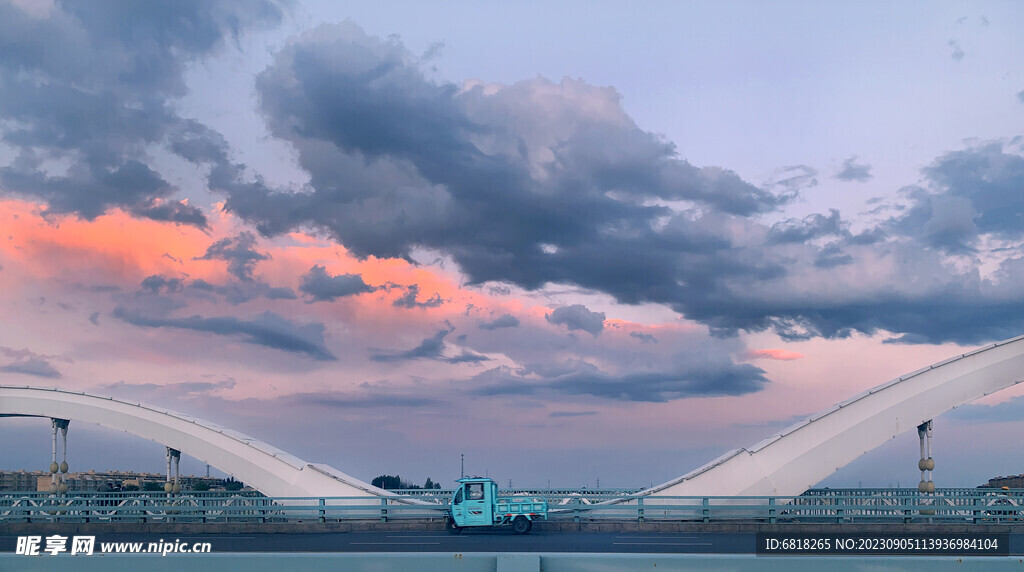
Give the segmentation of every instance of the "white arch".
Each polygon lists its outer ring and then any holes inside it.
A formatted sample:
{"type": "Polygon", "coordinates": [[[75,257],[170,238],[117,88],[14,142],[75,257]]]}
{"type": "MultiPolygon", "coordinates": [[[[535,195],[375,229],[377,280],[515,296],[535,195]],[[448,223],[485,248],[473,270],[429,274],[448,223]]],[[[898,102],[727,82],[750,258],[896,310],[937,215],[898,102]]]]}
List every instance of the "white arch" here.
{"type": "Polygon", "coordinates": [[[62,390],[27,387],[0,386],[0,416],[23,416],[46,417],[93,423],[155,441],[203,461],[233,476],[270,497],[316,497],[335,496],[360,497],[397,496],[341,472],[327,465],[308,463],[265,443],[245,435],[187,415],[118,400],[62,390]]]}
{"type": "Polygon", "coordinates": [[[822,411],[749,448],[736,449],[685,475],[642,492],[655,496],[796,496],[853,460],[896,436],[963,404],[1024,381],[1024,335],[954,357],[885,383],[822,411]]]}

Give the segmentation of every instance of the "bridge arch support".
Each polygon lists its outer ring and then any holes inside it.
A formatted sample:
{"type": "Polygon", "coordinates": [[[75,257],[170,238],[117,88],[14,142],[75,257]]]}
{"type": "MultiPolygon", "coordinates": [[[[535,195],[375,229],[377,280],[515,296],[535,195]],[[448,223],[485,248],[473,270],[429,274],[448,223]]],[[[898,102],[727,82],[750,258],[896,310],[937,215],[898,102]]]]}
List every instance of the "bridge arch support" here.
{"type": "Polygon", "coordinates": [[[956,407],[1024,381],[1024,335],[959,355],[884,383],[815,414],[748,448],[736,449],[689,473],[640,493],[655,496],[795,496],[810,488],[854,459],[905,432],[915,430],[921,425],[956,407]]]}
{"type": "Polygon", "coordinates": [[[0,416],[46,417],[91,423],[126,432],[157,442],[201,460],[237,478],[270,497],[314,497],[335,496],[358,497],[396,497],[391,493],[373,486],[326,465],[307,462],[254,438],[187,415],[118,400],[62,390],[27,387],[0,386],[0,416]]]}

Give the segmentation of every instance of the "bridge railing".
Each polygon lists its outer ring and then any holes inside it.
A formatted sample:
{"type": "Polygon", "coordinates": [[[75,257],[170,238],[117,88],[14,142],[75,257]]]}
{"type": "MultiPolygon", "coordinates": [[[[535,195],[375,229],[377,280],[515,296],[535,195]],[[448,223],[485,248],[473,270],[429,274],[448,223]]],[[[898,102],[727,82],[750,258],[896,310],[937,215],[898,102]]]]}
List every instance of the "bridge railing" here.
{"type": "MultiPolygon", "coordinates": [[[[622,491],[579,492],[549,491],[520,492],[517,496],[547,499],[550,508],[549,517],[554,520],[589,521],[610,520],[720,522],[751,521],[772,523],[855,522],[899,522],[1024,523],[1024,491],[998,491],[979,489],[940,490],[928,495],[905,489],[879,490],[871,494],[856,489],[848,491],[811,491],[795,497],[708,497],[640,496],[622,491]]],[[[363,520],[387,521],[444,519],[449,498],[440,491],[434,496],[404,497],[397,499],[357,497],[267,497],[242,494],[82,493],[55,495],[48,493],[0,493],[0,522],[317,522],[363,520]]]]}

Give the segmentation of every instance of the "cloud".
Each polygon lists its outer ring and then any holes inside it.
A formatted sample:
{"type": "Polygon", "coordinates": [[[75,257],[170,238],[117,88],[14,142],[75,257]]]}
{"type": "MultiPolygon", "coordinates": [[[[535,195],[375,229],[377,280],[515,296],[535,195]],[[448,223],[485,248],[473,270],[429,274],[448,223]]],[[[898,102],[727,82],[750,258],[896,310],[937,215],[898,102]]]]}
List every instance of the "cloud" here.
{"type": "Polygon", "coordinates": [[[98,312],[93,312],[89,317],[89,321],[94,325],[99,326],[99,317],[100,313],[98,312]]]}
{"type": "MultiPolygon", "coordinates": [[[[670,260],[680,252],[727,247],[727,241],[703,228],[687,228],[682,219],[661,228],[672,209],[644,204],[649,201],[688,201],[717,213],[745,215],[772,211],[786,200],[746,183],[728,169],[695,167],[678,158],[672,144],[639,129],[623,110],[617,92],[568,79],[557,85],[542,78],[501,86],[437,84],[427,79],[398,41],[380,41],[348,23],[313,30],[282,51],[256,84],[272,133],[291,142],[311,180],[312,193],[277,192],[258,182],[250,184],[229,177],[212,178],[211,187],[228,194],[227,208],[254,223],[263,233],[276,234],[307,225],[326,229],[357,256],[408,257],[414,247],[434,248],[452,256],[473,283],[504,281],[535,289],[549,282],[569,282],[610,291],[624,300],[645,297],[636,293],[639,273],[659,278],[670,276],[682,263],[670,260]],[[610,262],[631,267],[631,272],[609,274],[599,269],[610,262]]],[[[242,173],[238,168],[227,166],[217,172],[242,173]]]]}
{"type": "Polygon", "coordinates": [[[572,417],[589,416],[596,415],[599,413],[596,411],[554,411],[549,414],[549,417],[556,418],[565,418],[572,417]]]}
{"type": "Polygon", "coordinates": [[[257,252],[254,248],[256,241],[254,234],[248,231],[244,231],[233,237],[226,237],[217,241],[211,245],[203,256],[194,258],[193,260],[223,260],[229,262],[227,271],[242,281],[253,281],[253,274],[256,264],[260,261],[271,259],[268,254],[257,252]]]}
{"type": "Polygon", "coordinates": [[[442,355],[446,348],[444,340],[453,330],[453,328],[439,330],[434,335],[424,339],[417,347],[403,351],[383,351],[379,350],[375,353],[371,354],[370,359],[379,362],[398,362],[419,359],[427,359],[454,364],[463,363],[479,363],[491,359],[486,356],[464,349],[457,355],[453,357],[446,357],[442,355]]]}
{"type": "Polygon", "coordinates": [[[629,335],[634,338],[638,339],[643,343],[659,343],[656,337],[652,335],[636,331],[632,331],[629,335]]]}
{"type": "Polygon", "coordinates": [[[844,161],[842,169],[835,174],[835,178],[843,181],[866,182],[872,178],[871,172],[871,165],[865,163],[861,164],[856,163],[857,156],[852,156],[844,161]]]}
{"type": "Polygon", "coordinates": [[[289,403],[301,406],[309,406],[339,409],[358,409],[390,407],[435,407],[444,405],[448,402],[432,397],[405,395],[392,395],[380,393],[352,394],[337,392],[317,392],[315,393],[301,393],[290,395],[284,398],[289,403]]]}
{"type": "Polygon", "coordinates": [[[1019,102],[1024,103],[1024,90],[1018,92],[1017,97],[1019,102]]]}
{"type": "Polygon", "coordinates": [[[958,62],[962,61],[965,56],[964,52],[961,48],[958,42],[954,39],[950,39],[947,43],[948,46],[952,48],[950,56],[953,60],[958,62]]]}
{"type": "Polygon", "coordinates": [[[817,214],[809,215],[801,220],[790,219],[774,224],[769,231],[767,238],[769,244],[794,243],[801,243],[824,236],[832,236],[841,237],[850,236],[838,210],[831,209],[828,216],[817,214]]]}
{"type": "Polygon", "coordinates": [[[17,350],[11,348],[0,346],[0,353],[15,360],[11,363],[0,366],[0,372],[15,373],[51,379],[60,379],[63,375],[48,361],[54,356],[46,356],[35,353],[27,349],[17,350]]]}
{"type": "Polygon", "coordinates": [[[579,330],[587,332],[594,336],[599,335],[604,327],[605,314],[602,312],[592,312],[583,305],[579,304],[566,306],[555,309],[552,313],[546,315],[544,319],[553,324],[564,325],[571,331],[579,330]]]}
{"type": "Polygon", "coordinates": [[[585,395],[614,400],[652,402],[664,402],[680,398],[731,395],[740,395],[760,390],[767,381],[762,369],[746,364],[736,364],[726,361],[705,363],[688,367],[678,367],[672,371],[634,372],[615,375],[606,372],[586,361],[578,360],[555,366],[534,365],[515,370],[505,367],[491,369],[473,378],[474,388],[471,393],[483,396],[506,395],[531,395],[542,393],[585,395]]]}
{"type": "Polygon", "coordinates": [[[169,198],[176,190],[150,163],[148,149],[162,145],[165,137],[181,120],[172,102],[186,93],[184,74],[189,64],[214,53],[229,39],[248,31],[280,23],[283,12],[271,1],[255,0],[242,4],[226,1],[158,4],[150,2],[56,3],[45,18],[33,15],[10,3],[0,3],[0,116],[6,120],[0,132],[3,142],[16,153],[13,162],[0,168],[0,183],[6,192],[43,199],[51,213],[72,213],[91,220],[117,206],[139,217],[207,227],[206,217],[199,209],[169,198]],[[67,168],[52,172],[44,160],[65,164],[67,168]]]}
{"type": "Polygon", "coordinates": [[[969,201],[970,207],[978,216],[972,220],[980,233],[992,233],[1003,237],[1014,238],[1024,237],[1024,194],[1018,192],[1024,184],[1024,156],[1006,151],[1002,143],[992,142],[945,154],[923,170],[928,182],[941,196],[969,201]]]}
{"type": "Polygon", "coordinates": [[[221,285],[211,283],[202,279],[197,279],[188,283],[187,287],[194,290],[216,294],[224,297],[226,301],[234,305],[241,304],[262,296],[272,300],[287,300],[298,299],[294,291],[287,287],[274,287],[258,280],[236,281],[221,285]]]}
{"type": "Polygon", "coordinates": [[[432,297],[423,302],[417,302],[420,287],[416,284],[411,285],[405,287],[407,292],[395,300],[392,306],[406,308],[431,308],[441,306],[444,302],[439,293],[435,293],[432,297]]]}
{"type": "Polygon", "coordinates": [[[747,353],[748,359],[767,359],[785,361],[789,361],[801,359],[805,357],[802,353],[794,351],[779,349],[763,349],[759,350],[752,350],[747,353]]]}
{"type": "Polygon", "coordinates": [[[985,423],[1018,422],[1024,419],[1024,397],[1016,396],[997,404],[992,405],[969,403],[958,407],[943,415],[943,418],[965,423],[985,423]]]}
{"type": "Polygon", "coordinates": [[[493,320],[479,323],[478,328],[485,330],[493,330],[503,328],[512,328],[520,326],[520,321],[513,314],[503,314],[493,320]]]}
{"type": "Polygon", "coordinates": [[[307,273],[302,276],[300,290],[309,296],[311,301],[332,301],[338,298],[373,292],[378,289],[366,284],[360,274],[330,275],[323,266],[314,265],[307,273]]]}
{"type": "Polygon", "coordinates": [[[144,290],[148,290],[150,293],[157,294],[162,290],[169,293],[174,292],[180,292],[183,287],[183,281],[178,278],[171,278],[160,275],[151,275],[144,279],[140,285],[144,290]]]}
{"type": "Polygon", "coordinates": [[[781,196],[792,197],[797,197],[802,190],[814,187],[818,185],[817,177],[818,171],[807,165],[790,165],[777,170],[774,174],[769,186],[779,191],[781,196]]]}
{"type": "Polygon", "coordinates": [[[247,343],[299,354],[321,361],[336,361],[336,357],[325,348],[323,337],[324,326],[321,322],[298,325],[272,312],[266,312],[249,321],[228,316],[205,318],[197,315],[184,318],[161,318],[147,317],[138,312],[119,307],[113,311],[114,317],[135,326],[151,328],[173,328],[229,336],[237,336],[247,343]]]}
{"type": "Polygon", "coordinates": [[[143,400],[151,400],[161,398],[173,398],[207,396],[220,391],[234,389],[237,384],[236,380],[228,378],[217,381],[192,381],[162,384],[146,383],[129,383],[122,380],[114,383],[96,386],[95,391],[101,394],[115,395],[122,399],[131,396],[136,399],[143,400]]]}

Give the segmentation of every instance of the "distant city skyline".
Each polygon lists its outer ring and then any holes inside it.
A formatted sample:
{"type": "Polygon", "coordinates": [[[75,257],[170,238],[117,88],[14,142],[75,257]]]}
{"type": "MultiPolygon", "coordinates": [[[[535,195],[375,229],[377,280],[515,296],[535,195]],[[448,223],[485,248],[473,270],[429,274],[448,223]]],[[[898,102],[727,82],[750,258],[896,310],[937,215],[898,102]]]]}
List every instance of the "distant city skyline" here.
{"type": "MultiPolygon", "coordinates": [[[[56,387],[150,404],[204,418],[367,481],[384,473],[451,486],[465,453],[466,470],[525,485],[636,487],[667,481],[875,385],[988,343],[1024,333],[1024,60],[1020,38],[1024,5],[1011,1],[837,4],[804,2],[648,3],[562,1],[557,3],[214,1],[193,4],[0,0],[0,333],[0,384],[56,387]]],[[[1024,473],[1024,388],[1013,388],[935,419],[935,484],[974,487],[995,475],[1024,473]]],[[[71,469],[163,470],[163,446],[72,420],[68,446],[71,469]]],[[[917,482],[917,435],[905,434],[831,476],[821,486],[882,486],[917,482]]],[[[48,467],[51,444],[47,419],[2,419],[0,469],[48,467]]],[[[182,472],[205,471],[202,461],[182,457],[182,472]]]]}

